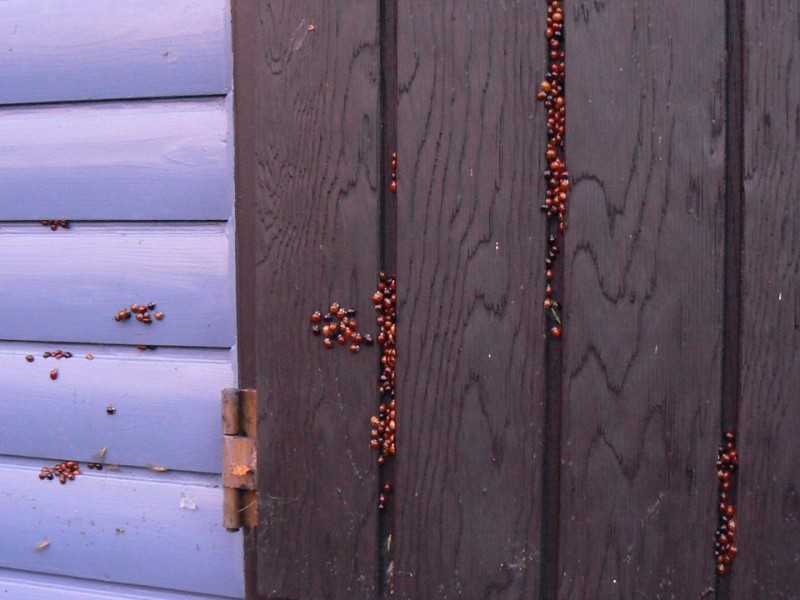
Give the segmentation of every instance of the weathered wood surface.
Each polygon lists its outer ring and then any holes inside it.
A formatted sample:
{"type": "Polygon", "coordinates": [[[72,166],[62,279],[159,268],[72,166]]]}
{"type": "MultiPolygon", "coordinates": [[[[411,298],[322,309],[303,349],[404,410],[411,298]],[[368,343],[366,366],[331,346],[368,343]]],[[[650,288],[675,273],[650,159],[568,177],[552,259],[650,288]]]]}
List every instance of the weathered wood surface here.
{"type": "Polygon", "coordinates": [[[258,533],[259,595],[268,598],[353,600],[374,597],[377,577],[377,488],[375,456],[369,448],[369,419],[377,403],[377,347],[365,347],[355,356],[344,347],[324,350],[321,339],[310,334],[309,315],[335,301],[358,310],[362,332],[374,331],[371,299],[378,277],[377,6],[372,0],[355,0],[351,2],[294,0],[258,4],[256,62],[249,77],[256,77],[256,112],[238,133],[255,135],[255,155],[243,155],[257,185],[254,218],[238,225],[255,227],[256,343],[260,413],[259,485],[261,526],[258,533]]]}
{"type": "Polygon", "coordinates": [[[534,598],[538,596],[544,393],[544,316],[540,307],[544,294],[545,225],[539,209],[543,195],[544,114],[532,96],[542,70],[543,8],[532,3],[438,2],[404,0],[398,4],[398,298],[398,447],[395,488],[389,503],[396,516],[387,589],[395,598],[534,598]]]}
{"type": "MultiPolygon", "coordinates": [[[[33,600],[37,599],[60,600],[198,600],[198,595],[142,587],[124,586],[112,583],[96,582],[68,577],[58,577],[0,569],[0,594],[4,594],[6,598],[18,600],[33,600]]],[[[222,600],[222,596],[209,596],[203,595],[201,600],[222,600]]]]}
{"type": "Polygon", "coordinates": [[[31,465],[26,467],[2,465],[0,472],[4,484],[0,494],[0,512],[13,520],[13,535],[0,535],[0,567],[103,581],[109,581],[230,597],[241,597],[243,593],[242,552],[241,537],[227,532],[221,525],[222,492],[217,480],[207,479],[207,485],[168,480],[170,473],[164,473],[164,482],[158,481],[155,473],[149,480],[106,471],[98,472],[86,469],[74,480],[62,485],[57,481],[38,480],[38,467],[31,465]],[[47,539],[49,547],[37,551],[36,546],[47,539]]]}
{"type": "Polygon", "coordinates": [[[218,347],[232,347],[235,339],[235,308],[233,281],[232,248],[229,226],[225,224],[184,226],[75,224],[68,230],[53,231],[37,224],[3,226],[0,238],[0,279],[4,282],[0,297],[0,340],[54,340],[70,342],[218,347]],[[114,315],[129,304],[153,301],[165,314],[163,321],[154,321],[148,326],[136,321],[115,322],[114,315]]]}
{"type": "Polygon", "coordinates": [[[87,220],[225,220],[231,215],[233,204],[233,173],[229,106],[224,99],[110,102],[73,105],[0,108],[0,220],[80,219],[87,220]]]}
{"type": "Polygon", "coordinates": [[[175,470],[218,473],[221,467],[221,428],[219,390],[233,385],[235,378],[235,359],[230,351],[184,350],[161,348],[154,351],[122,347],[22,343],[0,345],[0,422],[18,425],[6,427],[0,439],[0,455],[95,461],[100,449],[107,448],[106,461],[113,464],[138,466],[163,465],[175,470]],[[72,352],[70,359],[43,359],[42,354],[57,348],[72,352]],[[58,380],[50,380],[49,372],[58,369],[58,380]],[[107,406],[114,406],[117,412],[109,416],[107,406]],[[29,364],[24,357],[29,354],[36,359],[29,364]],[[94,360],[86,360],[86,353],[92,353],[94,360]]]}
{"type": "Polygon", "coordinates": [[[744,140],[744,255],[742,317],[742,392],[739,427],[738,554],[733,568],[730,599],[739,600],[754,598],[797,598],[800,590],[800,463],[798,393],[800,386],[800,253],[800,173],[798,169],[800,125],[800,73],[796,67],[800,51],[798,9],[792,2],[748,2],[745,11],[745,36],[746,60],[744,140]]]}
{"type": "Polygon", "coordinates": [[[229,2],[225,0],[178,0],[166,3],[159,0],[104,0],[87,3],[80,0],[6,0],[0,3],[0,83],[0,104],[106,99],[226,94],[231,88],[231,55],[229,2]]]}
{"type": "Polygon", "coordinates": [[[560,541],[560,598],[697,598],[714,587],[713,536],[716,524],[714,463],[719,436],[721,371],[720,367],[723,269],[725,29],[724,3],[684,4],[678,11],[672,3],[577,3],[567,9],[567,158],[573,186],[565,251],[566,285],[560,541]]]}

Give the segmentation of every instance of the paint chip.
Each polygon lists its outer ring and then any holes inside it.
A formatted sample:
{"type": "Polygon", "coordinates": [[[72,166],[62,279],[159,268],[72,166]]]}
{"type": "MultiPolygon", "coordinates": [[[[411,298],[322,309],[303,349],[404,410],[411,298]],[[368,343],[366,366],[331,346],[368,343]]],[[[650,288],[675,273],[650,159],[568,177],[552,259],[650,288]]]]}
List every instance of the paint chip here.
{"type": "Polygon", "coordinates": [[[185,509],[187,510],[194,511],[197,509],[197,505],[194,501],[182,494],[179,504],[179,508],[185,509]]]}

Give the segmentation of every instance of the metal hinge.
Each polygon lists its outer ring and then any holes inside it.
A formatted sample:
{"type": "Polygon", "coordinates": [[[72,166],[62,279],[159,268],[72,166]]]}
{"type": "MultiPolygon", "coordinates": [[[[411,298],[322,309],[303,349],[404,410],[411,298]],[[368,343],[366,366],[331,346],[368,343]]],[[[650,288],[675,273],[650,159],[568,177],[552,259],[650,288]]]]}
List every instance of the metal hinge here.
{"type": "Polygon", "coordinates": [[[222,454],[223,512],[223,525],[229,531],[238,531],[240,527],[255,527],[258,521],[258,511],[256,479],[257,463],[256,436],[257,408],[257,390],[228,388],[222,391],[223,450],[222,454]]]}

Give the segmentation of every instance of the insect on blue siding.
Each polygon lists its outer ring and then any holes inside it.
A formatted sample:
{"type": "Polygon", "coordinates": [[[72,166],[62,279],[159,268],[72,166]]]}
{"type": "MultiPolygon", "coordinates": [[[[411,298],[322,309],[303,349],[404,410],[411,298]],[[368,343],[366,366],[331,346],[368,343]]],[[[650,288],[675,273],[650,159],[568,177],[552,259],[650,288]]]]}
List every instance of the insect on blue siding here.
{"type": "Polygon", "coordinates": [[[222,522],[220,390],[237,385],[230,3],[226,0],[97,0],[8,0],[0,4],[0,275],[3,281],[0,319],[0,415],[9,426],[0,440],[0,471],[6,493],[0,494],[0,511],[15,523],[0,539],[0,595],[24,599],[136,599],[241,598],[244,594],[242,535],[226,532],[222,522]],[[120,310],[138,302],[157,303],[149,318],[113,319],[120,310]],[[40,469],[70,460],[63,485],[40,469]]]}

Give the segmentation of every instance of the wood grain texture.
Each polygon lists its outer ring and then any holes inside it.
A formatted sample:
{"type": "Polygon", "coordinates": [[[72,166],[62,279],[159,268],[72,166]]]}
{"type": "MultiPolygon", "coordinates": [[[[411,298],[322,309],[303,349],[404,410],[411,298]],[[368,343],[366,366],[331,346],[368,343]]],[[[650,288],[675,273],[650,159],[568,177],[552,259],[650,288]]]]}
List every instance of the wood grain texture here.
{"type": "Polygon", "coordinates": [[[0,472],[4,484],[0,494],[0,513],[13,516],[13,530],[0,537],[0,567],[51,574],[239,598],[243,593],[242,552],[241,536],[229,533],[222,527],[222,488],[207,486],[128,479],[117,473],[87,471],[62,486],[56,481],[39,481],[37,468],[3,465],[0,472]],[[40,552],[34,548],[45,539],[51,544],[40,552]]]}
{"type": "Polygon", "coordinates": [[[148,226],[75,224],[68,230],[53,231],[38,224],[4,226],[0,238],[0,278],[4,282],[0,298],[0,339],[13,340],[218,347],[230,347],[234,344],[236,326],[231,239],[228,225],[177,226],[152,224],[148,226]],[[113,316],[129,304],[155,301],[166,317],[147,326],[135,321],[115,322],[113,316]]]}
{"type": "Polygon", "coordinates": [[[406,599],[455,597],[505,599],[538,598],[544,394],[543,360],[545,224],[539,209],[543,196],[544,113],[532,97],[543,67],[543,8],[531,3],[506,3],[405,0],[398,3],[398,301],[398,447],[395,488],[390,501],[396,516],[387,584],[391,597],[406,599]]]}
{"type": "Polygon", "coordinates": [[[716,527],[714,463],[719,436],[724,217],[724,148],[725,14],[723,2],[676,6],[670,2],[618,3],[579,1],[567,9],[567,162],[573,187],[566,245],[566,312],[563,414],[560,562],[560,598],[696,598],[714,588],[713,533],[716,527]]]}
{"type": "Polygon", "coordinates": [[[67,577],[59,577],[0,569],[0,593],[10,600],[163,600],[222,600],[223,596],[214,596],[190,594],[157,589],[83,580],[67,577]]]}
{"type": "Polygon", "coordinates": [[[309,334],[309,315],[335,301],[358,310],[362,332],[374,331],[371,299],[378,279],[378,117],[377,4],[371,0],[335,1],[292,0],[258,4],[257,62],[253,66],[256,88],[255,156],[238,158],[256,163],[255,257],[256,315],[241,315],[255,321],[260,425],[259,492],[261,498],[258,540],[259,598],[349,600],[374,597],[377,577],[377,489],[375,457],[369,447],[369,419],[377,402],[377,347],[363,347],[357,356],[340,347],[325,351],[321,339],[309,334]]]}
{"type": "Polygon", "coordinates": [[[233,212],[233,171],[228,106],[223,98],[201,100],[96,103],[76,105],[58,105],[0,109],[0,220],[78,219],[84,220],[226,220],[233,212]]]}
{"type": "Polygon", "coordinates": [[[774,599],[797,598],[800,587],[800,476],[800,449],[796,440],[800,422],[797,399],[800,382],[800,212],[797,201],[800,190],[800,150],[797,142],[800,130],[800,74],[796,65],[800,50],[800,12],[794,2],[764,1],[747,3],[745,13],[745,56],[744,187],[745,192],[742,345],[742,396],[739,427],[738,554],[733,571],[730,594],[731,599],[769,598],[774,599]]]}
{"type": "Polygon", "coordinates": [[[134,348],[61,345],[57,347],[74,354],[70,359],[43,359],[42,353],[57,348],[52,344],[30,343],[0,344],[0,421],[25,425],[7,428],[0,438],[0,454],[93,461],[101,448],[107,448],[106,461],[113,464],[138,466],[163,465],[175,470],[219,473],[221,466],[221,429],[219,390],[235,384],[235,366],[230,351],[184,351],[162,348],[155,351],[141,351],[134,348]],[[52,381],[49,376],[50,369],[58,369],[58,380],[52,381]],[[109,404],[117,409],[114,415],[106,414],[109,404]],[[29,354],[36,358],[29,364],[24,357],[29,354]],[[92,353],[94,360],[86,360],[86,353],[92,353]]]}
{"type": "Polygon", "coordinates": [[[178,0],[166,3],[156,0],[103,0],[89,4],[76,0],[6,0],[0,3],[0,81],[14,83],[0,87],[0,104],[10,104],[100,99],[225,94],[231,89],[231,52],[229,3],[225,0],[178,0]]]}

